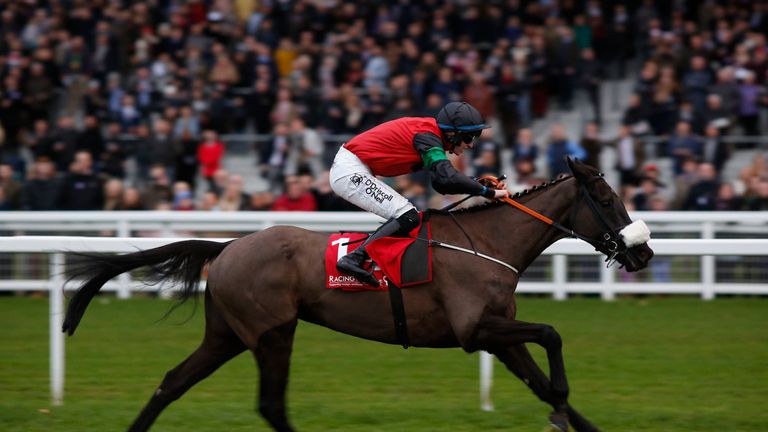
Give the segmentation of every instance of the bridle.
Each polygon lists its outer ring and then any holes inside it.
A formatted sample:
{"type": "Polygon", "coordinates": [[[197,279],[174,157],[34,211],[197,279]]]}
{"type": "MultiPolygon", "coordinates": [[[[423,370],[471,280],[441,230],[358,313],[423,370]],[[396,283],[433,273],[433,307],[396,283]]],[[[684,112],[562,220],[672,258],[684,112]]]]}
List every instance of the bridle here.
{"type": "MultiPolygon", "coordinates": [[[[572,228],[568,228],[546,216],[508,197],[501,198],[500,200],[549,225],[563,232],[569,237],[579,239],[588,243],[606,256],[605,263],[610,267],[628,254],[634,254],[630,246],[626,244],[622,231],[635,222],[615,228],[610,224],[587,189],[587,184],[601,180],[604,174],[600,173],[582,182],[578,182],[579,194],[581,199],[577,200],[570,212],[569,219],[569,226],[574,227],[573,218],[582,202],[586,203],[592,214],[602,226],[602,231],[599,237],[595,238],[586,236],[578,233],[572,228]]],[[[501,180],[491,176],[483,176],[477,180],[489,187],[497,187],[501,180]]]]}
{"type": "Polygon", "coordinates": [[[579,182],[578,186],[580,194],[583,199],[576,202],[571,212],[569,220],[569,224],[573,226],[573,216],[581,202],[585,202],[589,208],[593,216],[595,216],[602,226],[602,232],[599,238],[587,238],[582,235],[577,237],[589,243],[606,256],[607,268],[611,266],[629,253],[634,253],[626,244],[620,232],[630,224],[625,224],[617,228],[613,228],[599,208],[593,197],[589,194],[586,184],[603,179],[603,174],[601,173],[583,182],[579,182]]]}

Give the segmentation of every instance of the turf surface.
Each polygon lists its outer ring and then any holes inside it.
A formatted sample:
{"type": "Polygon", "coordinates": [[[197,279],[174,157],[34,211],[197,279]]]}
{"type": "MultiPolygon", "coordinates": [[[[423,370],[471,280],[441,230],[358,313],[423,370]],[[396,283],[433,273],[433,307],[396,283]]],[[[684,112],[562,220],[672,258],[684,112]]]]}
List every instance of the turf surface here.
{"type": "MultiPolygon", "coordinates": [[[[768,299],[724,299],[708,302],[692,299],[621,300],[611,303],[586,298],[562,302],[525,298],[519,301],[520,319],[551,323],[561,332],[571,387],[571,403],[604,431],[732,431],[763,430],[768,422],[768,299]]],[[[76,336],[67,339],[67,374],[65,404],[58,408],[49,406],[47,299],[1,297],[0,308],[0,431],[104,431],[125,430],[168,370],[188,355],[197,345],[202,334],[202,309],[183,325],[190,309],[181,309],[165,321],[157,322],[171,303],[152,299],[117,300],[100,297],[88,309],[76,336]]],[[[478,409],[478,357],[455,350],[408,349],[363,341],[303,323],[299,327],[295,346],[289,397],[291,418],[300,431],[492,431],[496,430],[541,431],[549,410],[497,362],[493,393],[496,411],[489,414],[478,409]]],[[[248,431],[268,429],[254,410],[257,376],[252,356],[243,353],[164,411],[153,431],[248,431]]],[[[531,348],[541,361],[541,349],[531,348]]]]}

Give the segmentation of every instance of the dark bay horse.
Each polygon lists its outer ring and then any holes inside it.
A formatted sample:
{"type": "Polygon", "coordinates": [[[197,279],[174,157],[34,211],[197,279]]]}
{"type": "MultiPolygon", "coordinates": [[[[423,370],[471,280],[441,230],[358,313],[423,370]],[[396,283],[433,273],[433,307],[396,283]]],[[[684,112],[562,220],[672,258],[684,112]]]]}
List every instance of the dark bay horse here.
{"type": "MultiPolygon", "coordinates": [[[[201,345],[177,367],[169,371],[129,430],[146,431],[165,407],[226,362],[247,349],[254,354],[260,371],[259,412],[276,431],[293,431],[286,414],[286,391],[294,332],[299,318],[346,334],[392,344],[397,343],[388,293],[380,291],[354,293],[325,289],[324,256],[328,235],[281,225],[226,243],[194,240],[182,241],[152,249],[119,256],[94,255],[80,274],[89,276],[69,303],[63,329],[71,335],[75,331],[91,299],[109,279],[135,268],[149,265],[160,278],[174,278],[183,282],[182,299],[194,298],[203,267],[210,263],[205,294],[206,331],[201,345]]],[[[516,321],[515,289],[520,275],[494,262],[453,250],[436,247],[433,252],[433,282],[402,290],[411,345],[421,347],[460,347],[469,352],[485,350],[495,355],[541,399],[554,408],[549,420],[558,430],[567,430],[568,422],[578,431],[598,430],[568,403],[569,389],[564,369],[560,336],[551,325],[516,321]],[[538,367],[524,343],[537,343],[546,349],[549,366],[549,377],[538,367]]],[[[622,203],[596,169],[576,161],[569,161],[573,174],[518,195],[515,200],[551,218],[560,230],[504,203],[494,203],[446,214],[432,214],[432,238],[489,255],[524,271],[550,244],[570,234],[580,237],[633,272],[645,267],[654,254],[645,242],[636,245],[623,238],[623,229],[632,223],[622,203]]]]}

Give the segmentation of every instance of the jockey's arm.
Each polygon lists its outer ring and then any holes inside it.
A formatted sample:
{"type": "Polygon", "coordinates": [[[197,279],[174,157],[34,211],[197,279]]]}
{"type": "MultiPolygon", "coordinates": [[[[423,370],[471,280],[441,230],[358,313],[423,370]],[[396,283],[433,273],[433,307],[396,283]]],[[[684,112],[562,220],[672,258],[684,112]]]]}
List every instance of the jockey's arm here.
{"type": "Polygon", "coordinates": [[[433,188],[439,193],[444,194],[460,194],[479,195],[489,198],[493,198],[497,195],[495,191],[486,187],[455,169],[448,159],[442,146],[442,141],[434,133],[424,133],[416,134],[414,138],[414,146],[421,156],[423,161],[424,167],[429,170],[433,188]]]}

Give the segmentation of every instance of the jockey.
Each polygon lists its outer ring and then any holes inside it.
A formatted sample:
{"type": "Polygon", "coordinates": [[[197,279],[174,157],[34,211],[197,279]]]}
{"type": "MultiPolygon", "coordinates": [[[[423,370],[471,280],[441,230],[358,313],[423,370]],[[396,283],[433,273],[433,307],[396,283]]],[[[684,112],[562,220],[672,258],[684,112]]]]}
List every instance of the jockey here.
{"type": "Polygon", "coordinates": [[[367,259],[366,246],[375,239],[396,234],[405,235],[419,225],[420,219],[415,206],[376,176],[391,177],[415,172],[423,168],[429,170],[433,189],[442,194],[463,194],[478,195],[491,199],[501,198],[508,195],[508,191],[488,188],[456,170],[447,158],[446,151],[460,156],[465,149],[471,149],[482,130],[488,128],[478,110],[466,102],[451,102],[444,106],[435,117],[405,117],[383,123],[354,137],[340,148],[330,170],[330,184],[335,193],[361,208],[388,220],[369,236],[363,244],[337,262],[337,269],[356,277],[362,282],[375,286],[379,284],[375,277],[363,268],[363,263],[367,259]]]}

